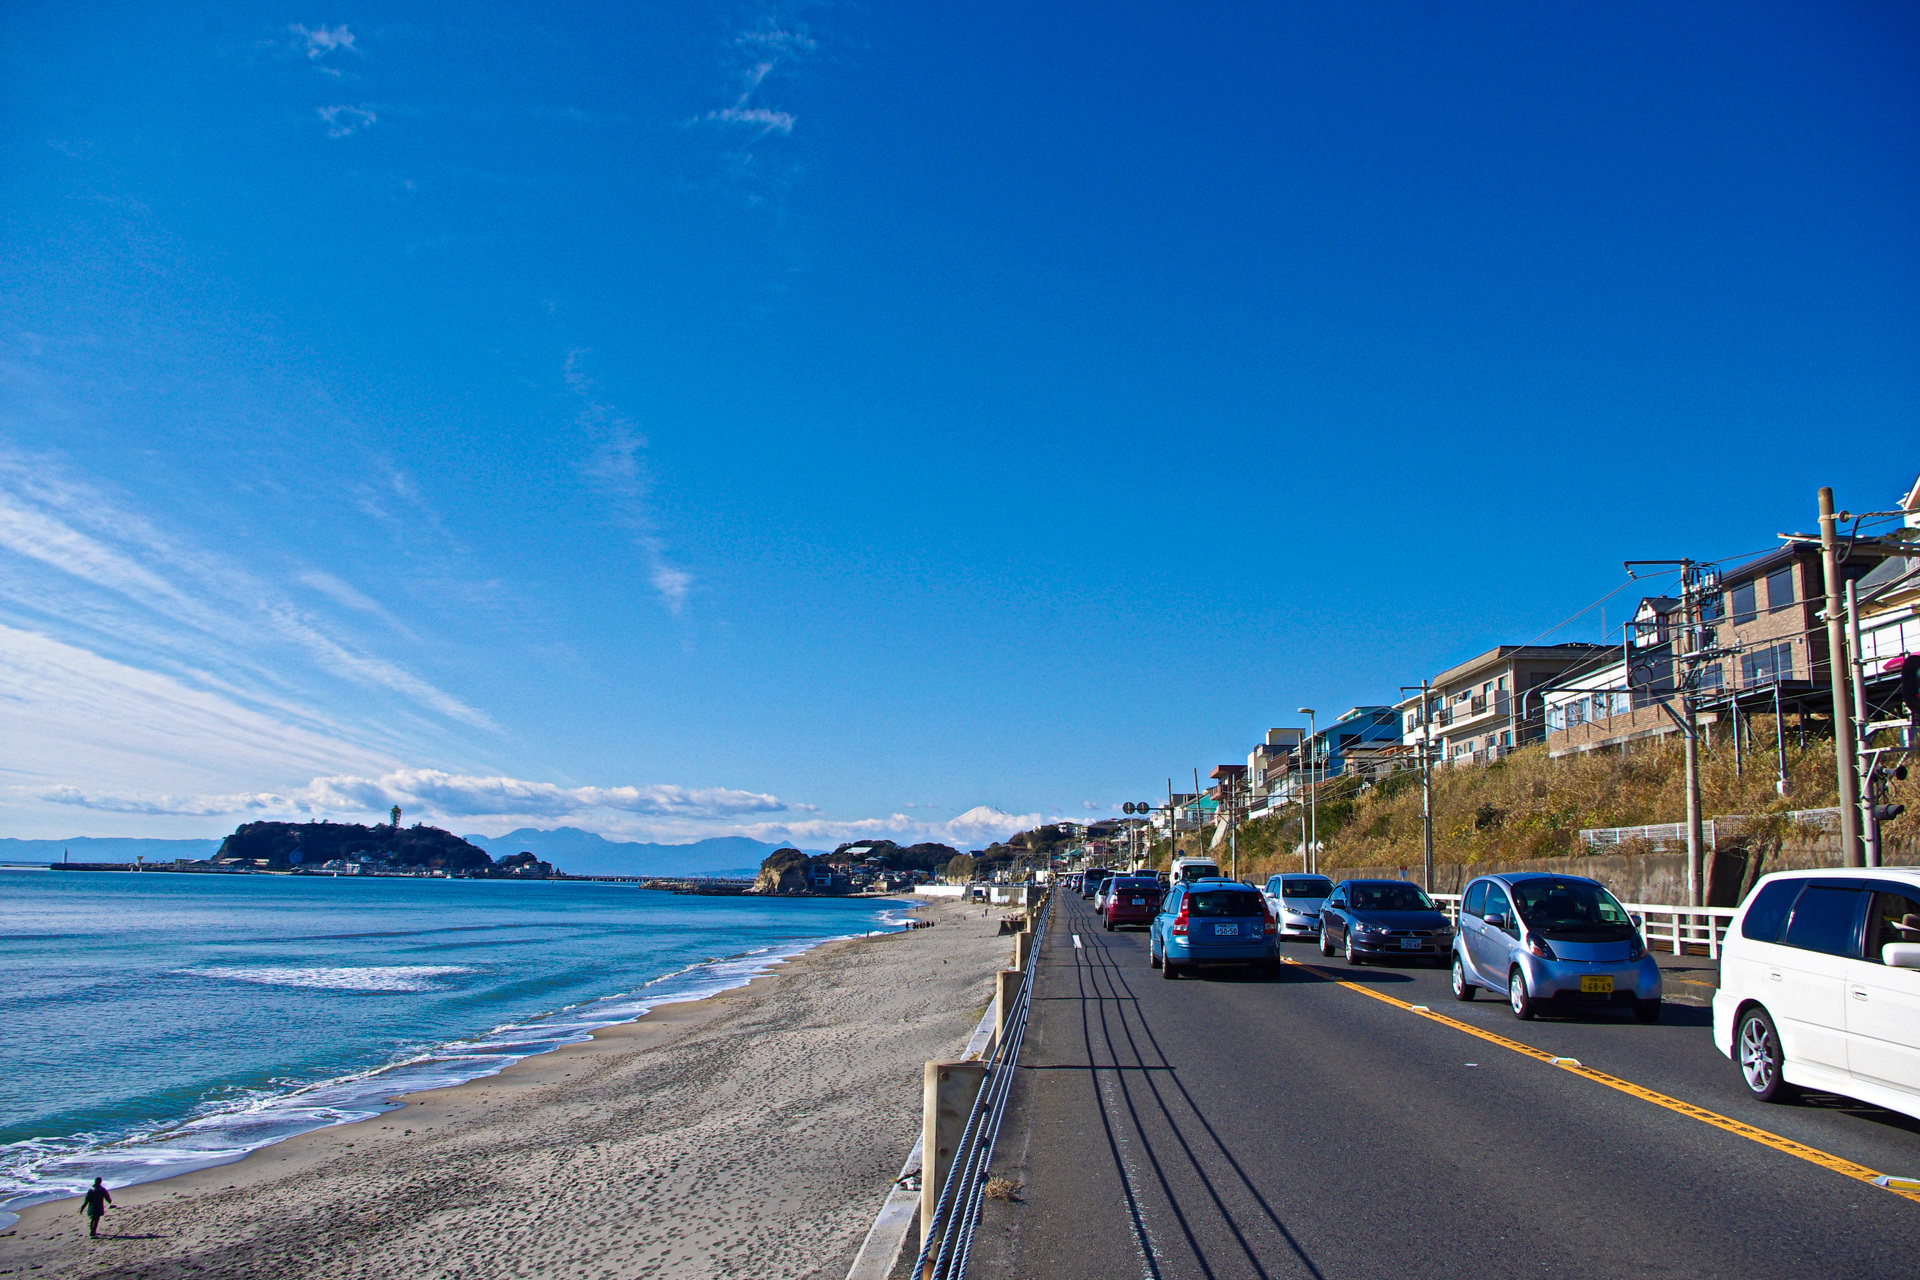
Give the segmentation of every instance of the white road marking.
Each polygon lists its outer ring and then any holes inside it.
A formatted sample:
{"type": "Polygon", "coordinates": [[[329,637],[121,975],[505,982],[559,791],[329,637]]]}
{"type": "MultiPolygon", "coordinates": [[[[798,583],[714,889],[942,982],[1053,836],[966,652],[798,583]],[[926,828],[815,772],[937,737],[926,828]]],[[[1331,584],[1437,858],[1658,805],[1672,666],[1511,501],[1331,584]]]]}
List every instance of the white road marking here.
{"type": "Polygon", "coordinates": [[[1081,938],[1078,934],[1071,935],[1074,949],[1083,949],[1081,938]]]}

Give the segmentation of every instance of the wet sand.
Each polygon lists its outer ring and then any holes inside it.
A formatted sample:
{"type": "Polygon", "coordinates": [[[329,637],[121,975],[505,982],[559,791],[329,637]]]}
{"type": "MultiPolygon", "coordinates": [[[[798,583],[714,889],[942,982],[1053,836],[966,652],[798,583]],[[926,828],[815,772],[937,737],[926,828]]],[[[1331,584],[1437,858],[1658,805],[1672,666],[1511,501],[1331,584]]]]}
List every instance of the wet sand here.
{"type": "Polygon", "coordinates": [[[977,908],[938,901],[918,913],[937,927],[822,945],[738,990],[661,1010],[479,1081],[407,1096],[405,1106],[364,1122],[307,1133],[230,1164],[116,1191],[99,1240],[88,1240],[76,1199],[33,1206],[0,1242],[0,1273],[172,1280],[254,1277],[530,1280],[540,1277],[843,1277],[919,1128],[922,1063],[958,1054],[991,999],[993,971],[1009,963],[1011,944],[977,908]]]}

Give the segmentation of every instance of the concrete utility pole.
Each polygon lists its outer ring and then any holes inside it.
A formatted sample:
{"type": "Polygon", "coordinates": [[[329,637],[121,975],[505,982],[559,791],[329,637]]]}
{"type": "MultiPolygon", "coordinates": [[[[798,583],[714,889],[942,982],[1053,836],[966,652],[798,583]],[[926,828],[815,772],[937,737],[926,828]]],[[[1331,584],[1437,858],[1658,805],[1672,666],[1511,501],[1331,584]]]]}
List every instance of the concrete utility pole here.
{"type": "Polygon", "coordinates": [[[1431,724],[1428,708],[1430,692],[1430,681],[1422,680],[1421,716],[1423,731],[1421,766],[1422,778],[1423,855],[1423,890],[1430,894],[1432,890],[1433,860],[1433,836],[1431,774],[1431,724]]]}
{"type": "Polygon", "coordinates": [[[1831,486],[1818,490],[1819,525],[1824,575],[1826,629],[1828,646],[1838,804],[1844,865],[1856,868],[1865,865],[1860,837],[1859,802],[1860,788],[1855,744],[1854,713],[1851,705],[1848,652],[1844,622],[1836,517],[1831,486]]]}
{"type": "Polygon", "coordinates": [[[1859,615],[1856,581],[1848,580],[1845,587],[1850,659],[1848,663],[1854,708],[1857,714],[1858,731],[1855,737],[1856,758],[1867,754],[1869,762],[1858,797],[1864,849],[1864,866],[1875,867],[1881,866],[1881,840],[1878,817],[1875,807],[1873,779],[1878,755],[1868,755],[1871,712],[1865,695],[1859,615]]]}
{"type": "Polygon", "coordinates": [[[1677,714],[1665,700],[1657,703],[1681,731],[1683,740],[1686,807],[1688,906],[1705,906],[1705,854],[1699,767],[1699,731],[1695,693],[1702,662],[1719,655],[1716,644],[1709,642],[1700,616],[1699,599],[1709,582],[1717,589],[1717,574],[1702,572],[1699,564],[1689,559],[1623,562],[1630,578],[1637,577],[1636,566],[1675,565],[1679,568],[1683,617],[1682,635],[1674,640],[1673,655],[1675,666],[1686,665],[1686,673],[1674,679],[1681,710],[1677,714]]]}
{"type": "Polygon", "coordinates": [[[1309,833],[1303,857],[1303,872],[1317,872],[1317,774],[1313,759],[1312,747],[1317,737],[1317,725],[1314,708],[1299,707],[1297,713],[1309,716],[1309,734],[1305,744],[1308,749],[1309,833]]]}
{"type": "MultiPolygon", "coordinates": [[[[1689,906],[1705,906],[1704,835],[1699,767],[1699,730],[1692,691],[1693,681],[1691,672],[1681,697],[1682,711],[1686,720],[1684,739],[1689,906]]],[[[1704,647],[1698,627],[1698,589],[1692,566],[1689,562],[1682,571],[1684,617],[1689,653],[1696,653],[1704,647]]]]}

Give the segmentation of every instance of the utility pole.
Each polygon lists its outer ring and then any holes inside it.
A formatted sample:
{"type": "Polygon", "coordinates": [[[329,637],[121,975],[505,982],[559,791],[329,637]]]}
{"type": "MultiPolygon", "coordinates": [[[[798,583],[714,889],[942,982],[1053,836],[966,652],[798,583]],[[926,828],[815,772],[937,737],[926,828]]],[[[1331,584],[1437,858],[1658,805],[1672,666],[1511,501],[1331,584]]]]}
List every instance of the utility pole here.
{"type": "Polygon", "coordinates": [[[1296,713],[1309,715],[1309,734],[1305,745],[1308,749],[1309,831],[1306,848],[1303,854],[1303,872],[1317,872],[1317,769],[1313,747],[1317,737],[1317,722],[1314,709],[1300,706],[1296,713]]]}
{"type": "Polygon", "coordinates": [[[1858,798],[1860,794],[1850,682],[1847,675],[1848,651],[1844,621],[1836,517],[1831,486],[1818,490],[1819,526],[1825,589],[1825,613],[1828,649],[1838,804],[1844,865],[1857,868],[1864,865],[1860,834],[1858,798]]]}
{"type": "Polygon", "coordinates": [[[1675,639],[1673,652],[1676,665],[1685,663],[1687,671],[1675,679],[1681,710],[1678,714],[1664,701],[1657,703],[1682,732],[1684,757],[1687,847],[1687,886],[1688,906],[1705,906],[1705,855],[1699,765],[1699,732],[1695,692],[1702,662],[1721,656],[1716,644],[1711,642],[1700,620],[1699,601],[1705,589],[1718,584],[1717,574],[1688,559],[1657,561],[1627,561],[1623,566],[1633,579],[1635,566],[1673,565],[1679,568],[1683,613],[1682,636],[1675,639]],[[1684,656],[1681,649],[1682,638],[1686,646],[1684,656]]]}
{"type": "MultiPolygon", "coordinates": [[[[1687,723],[1684,738],[1689,905],[1705,906],[1704,837],[1699,769],[1699,740],[1698,723],[1692,693],[1692,671],[1680,698],[1687,723]]],[[[1689,654],[1696,654],[1704,647],[1697,626],[1698,608],[1696,583],[1693,576],[1693,566],[1690,562],[1682,570],[1683,605],[1689,654]]]]}
{"type": "MultiPolygon", "coordinates": [[[[1430,708],[1431,682],[1423,679],[1419,686],[1400,686],[1402,695],[1417,688],[1420,694],[1418,715],[1421,728],[1420,763],[1422,790],[1423,847],[1423,890],[1432,893],[1433,860],[1432,794],[1431,789],[1431,717],[1430,708]]],[[[1521,713],[1524,718],[1524,704],[1521,713]]]]}
{"type": "MultiPolygon", "coordinates": [[[[1850,659],[1848,663],[1857,728],[1854,736],[1856,759],[1868,752],[1868,730],[1871,720],[1871,712],[1865,695],[1858,608],[1857,583],[1848,579],[1845,587],[1850,659]]],[[[1874,794],[1874,779],[1878,756],[1870,756],[1861,788],[1857,796],[1857,806],[1860,812],[1864,849],[1864,866],[1875,867],[1881,866],[1881,841],[1874,794]]]]}

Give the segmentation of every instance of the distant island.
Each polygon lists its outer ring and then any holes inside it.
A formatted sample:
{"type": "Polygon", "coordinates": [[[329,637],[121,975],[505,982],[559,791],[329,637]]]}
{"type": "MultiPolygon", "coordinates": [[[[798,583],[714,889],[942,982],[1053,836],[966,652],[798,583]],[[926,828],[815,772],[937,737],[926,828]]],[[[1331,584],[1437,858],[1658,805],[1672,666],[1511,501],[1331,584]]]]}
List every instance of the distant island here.
{"type": "Polygon", "coordinates": [[[213,859],[214,865],[237,864],[277,871],[329,871],[355,873],[363,871],[438,871],[458,875],[515,878],[544,878],[557,874],[554,867],[527,851],[495,860],[488,852],[443,829],[419,824],[409,827],[322,822],[296,823],[263,821],[243,824],[223,840],[213,859]]]}

